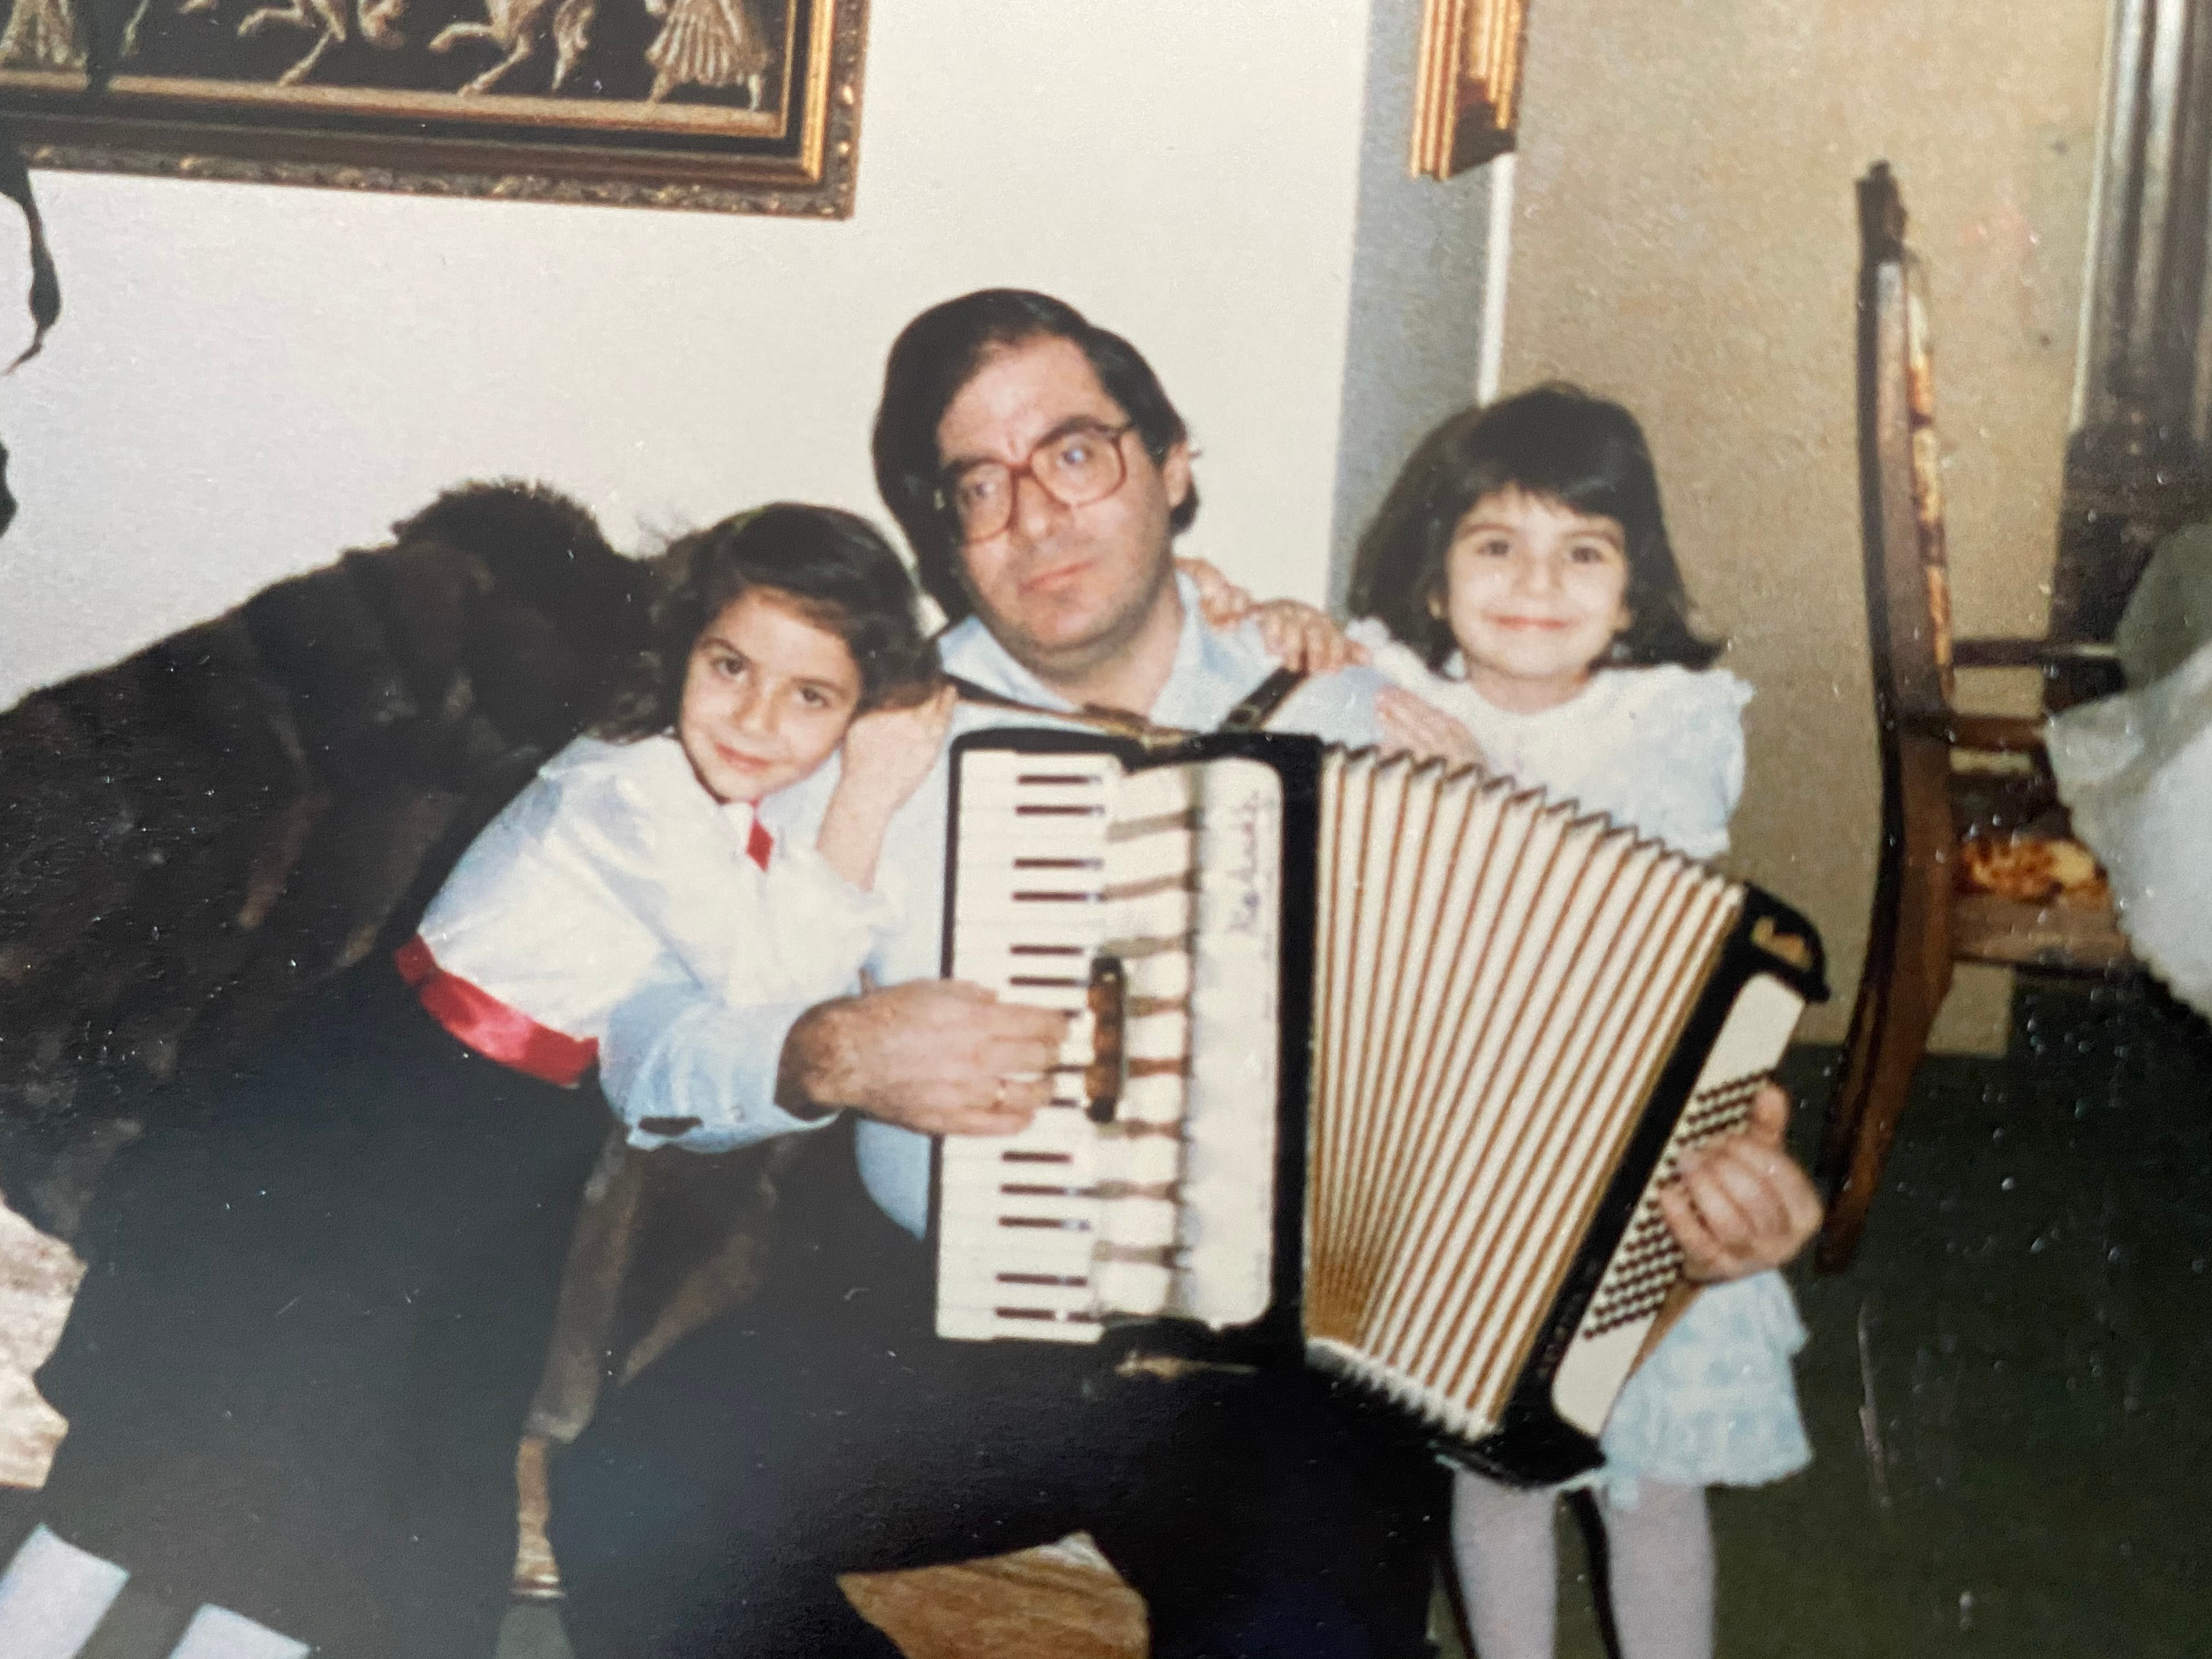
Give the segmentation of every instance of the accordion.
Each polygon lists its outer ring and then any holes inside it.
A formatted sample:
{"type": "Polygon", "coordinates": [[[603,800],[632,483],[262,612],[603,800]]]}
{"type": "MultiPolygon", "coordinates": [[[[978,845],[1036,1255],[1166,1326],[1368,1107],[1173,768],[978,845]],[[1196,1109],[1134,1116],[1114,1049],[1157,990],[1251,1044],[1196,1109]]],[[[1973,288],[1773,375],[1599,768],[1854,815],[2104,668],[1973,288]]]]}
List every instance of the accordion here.
{"type": "Polygon", "coordinates": [[[932,1216],[939,1336],[1089,1343],[1133,1322],[1242,1362],[1295,1352],[1413,1412],[1455,1455],[1509,1480],[1550,1483],[1595,1465],[1604,1418],[1682,1281],[1680,1256],[1656,1200],[1687,1148],[1741,1126],[1807,1001],[1826,997],[1818,938],[1801,915],[1605,817],[1485,775],[1265,732],[1152,740],[1024,728],[969,734],[954,744],[944,971],[1072,1016],[1049,1105],[1012,1137],[946,1137],[937,1145],[932,1216]]]}

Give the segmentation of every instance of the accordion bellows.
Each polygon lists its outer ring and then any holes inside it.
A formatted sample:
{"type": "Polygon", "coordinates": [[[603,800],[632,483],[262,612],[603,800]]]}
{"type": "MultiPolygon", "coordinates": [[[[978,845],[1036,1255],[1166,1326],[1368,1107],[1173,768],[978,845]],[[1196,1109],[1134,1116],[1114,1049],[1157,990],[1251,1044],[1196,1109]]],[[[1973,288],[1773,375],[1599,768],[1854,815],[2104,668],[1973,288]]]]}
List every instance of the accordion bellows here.
{"type": "Polygon", "coordinates": [[[1273,1328],[1316,1363],[1391,1398],[1480,1463],[1510,1478],[1553,1480],[1592,1463],[1605,1416],[1680,1279],[1680,1261],[1656,1199],[1687,1146],[1740,1125],[1808,999],[1825,994],[1811,928],[1776,902],[1606,818],[1483,775],[1274,736],[1207,738],[1165,752],[1115,739],[1031,732],[976,734],[957,747],[946,971],[1075,1014],[1053,1105],[1019,1136],[942,1143],[936,1208],[940,1335],[1088,1341],[1127,1322],[1179,1318],[1218,1331],[1273,1328]]]}

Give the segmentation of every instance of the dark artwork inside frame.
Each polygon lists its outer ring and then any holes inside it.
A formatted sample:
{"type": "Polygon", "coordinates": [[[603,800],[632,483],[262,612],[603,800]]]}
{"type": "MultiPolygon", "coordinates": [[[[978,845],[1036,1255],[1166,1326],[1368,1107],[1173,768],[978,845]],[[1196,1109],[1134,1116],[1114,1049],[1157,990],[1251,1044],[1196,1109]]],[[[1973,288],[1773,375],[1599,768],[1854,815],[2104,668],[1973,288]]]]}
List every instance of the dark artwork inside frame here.
{"type": "Polygon", "coordinates": [[[33,163],[463,193],[536,196],[836,216],[848,211],[863,0],[0,0],[0,108],[32,142],[33,163]],[[115,52],[106,93],[88,98],[82,7],[100,7],[115,52]]]}
{"type": "MultiPolygon", "coordinates": [[[[144,0],[117,69],[125,77],[310,87],[320,91],[421,92],[639,102],[703,103],[733,110],[776,112],[782,101],[783,37],[792,15],[789,0],[144,0]]],[[[7,25],[0,33],[0,70],[83,71],[71,0],[9,0],[7,25]]]]}

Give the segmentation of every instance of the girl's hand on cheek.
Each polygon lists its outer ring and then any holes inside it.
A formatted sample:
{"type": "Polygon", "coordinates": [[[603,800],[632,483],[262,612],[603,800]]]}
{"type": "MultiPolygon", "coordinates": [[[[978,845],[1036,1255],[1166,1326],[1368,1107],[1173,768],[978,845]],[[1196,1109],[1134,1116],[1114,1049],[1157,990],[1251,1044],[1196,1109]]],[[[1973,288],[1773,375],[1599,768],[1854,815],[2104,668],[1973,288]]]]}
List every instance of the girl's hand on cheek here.
{"type": "Polygon", "coordinates": [[[888,811],[906,801],[926,777],[943,749],[957,696],[950,684],[940,686],[928,699],[911,708],[879,709],[858,717],[848,728],[843,744],[842,789],[848,787],[888,811]]]}
{"type": "Polygon", "coordinates": [[[1259,622],[1263,642],[1270,653],[1286,667],[1310,674],[1326,674],[1370,660],[1366,648],[1350,640],[1334,620],[1316,607],[1294,600],[1277,599],[1259,606],[1259,622]]]}
{"type": "Polygon", "coordinates": [[[1486,764],[1485,755],[1464,723],[1400,687],[1386,688],[1377,697],[1376,712],[1386,749],[1425,759],[1437,759],[1455,766],[1486,764]]]}

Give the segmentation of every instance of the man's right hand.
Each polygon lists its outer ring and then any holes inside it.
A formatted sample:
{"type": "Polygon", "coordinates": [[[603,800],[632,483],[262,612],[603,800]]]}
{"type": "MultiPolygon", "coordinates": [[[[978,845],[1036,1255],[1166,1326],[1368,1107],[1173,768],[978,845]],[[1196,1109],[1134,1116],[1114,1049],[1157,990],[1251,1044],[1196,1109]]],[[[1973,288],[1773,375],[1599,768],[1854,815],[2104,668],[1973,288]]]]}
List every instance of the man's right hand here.
{"type": "Polygon", "coordinates": [[[782,1053],[777,1098],[786,1109],[803,1116],[845,1108],[921,1133],[1005,1134],[1021,1130],[1051,1094],[1048,1070],[1056,1060],[1069,1017],[1060,1012],[1001,1002],[982,987],[957,981],[917,981],[816,1006],[792,1026],[782,1053]]]}

